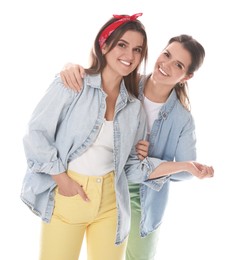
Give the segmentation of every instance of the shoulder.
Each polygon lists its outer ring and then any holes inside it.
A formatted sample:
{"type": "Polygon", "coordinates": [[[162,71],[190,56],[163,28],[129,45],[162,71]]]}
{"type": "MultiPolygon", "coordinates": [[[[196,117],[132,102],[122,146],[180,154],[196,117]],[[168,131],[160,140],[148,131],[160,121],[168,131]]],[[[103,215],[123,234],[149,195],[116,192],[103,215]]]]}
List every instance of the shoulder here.
{"type": "Polygon", "coordinates": [[[171,112],[171,116],[173,117],[174,121],[178,122],[183,125],[188,124],[194,124],[194,118],[191,112],[192,111],[189,111],[182,105],[178,99],[177,100],[174,107],[171,112]]]}
{"type": "Polygon", "coordinates": [[[70,88],[65,86],[59,74],[56,74],[54,78],[49,86],[48,90],[47,88],[47,93],[50,93],[50,95],[59,96],[59,95],[63,96],[63,98],[67,97],[68,98],[73,98],[77,96],[78,94],[79,93],[75,91],[70,88]]]}
{"type": "Polygon", "coordinates": [[[85,74],[84,78],[83,79],[84,88],[86,86],[89,86],[95,88],[100,88],[101,86],[101,74],[85,74]]]}
{"type": "Polygon", "coordinates": [[[142,100],[143,96],[144,88],[147,81],[151,75],[152,74],[147,74],[149,75],[140,75],[139,80],[139,84],[138,89],[139,87],[139,99],[142,100]]]}
{"type": "Polygon", "coordinates": [[[173,90],[170,95],[167,101],[164,106],[166,110],[174,114],[174,112],[176,117],[185,119],[185,120],[193,118],[191,112],[184,107],[179,100],[175,91],[176,90],[173,90]]]}

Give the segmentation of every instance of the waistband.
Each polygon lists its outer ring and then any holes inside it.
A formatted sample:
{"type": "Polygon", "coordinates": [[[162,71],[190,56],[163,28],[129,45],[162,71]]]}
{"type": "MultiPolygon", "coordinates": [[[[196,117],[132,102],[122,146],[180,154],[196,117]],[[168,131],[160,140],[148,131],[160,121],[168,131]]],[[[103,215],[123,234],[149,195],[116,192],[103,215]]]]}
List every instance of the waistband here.
{"type": "Polygon", "coordinates": [[[91,182],[96,183],[100,182],[104,182],[109,181],[107,180],[113,181],[115,177],[115,175],[114,171],[112,171],[104,175],[98,176],[92,176],[80,174],[74,171],[70,170],[67,171],[68,176],[75,180],[79,182],[79,184],[84,185],[88,182],[90,183],[91,182]]]}

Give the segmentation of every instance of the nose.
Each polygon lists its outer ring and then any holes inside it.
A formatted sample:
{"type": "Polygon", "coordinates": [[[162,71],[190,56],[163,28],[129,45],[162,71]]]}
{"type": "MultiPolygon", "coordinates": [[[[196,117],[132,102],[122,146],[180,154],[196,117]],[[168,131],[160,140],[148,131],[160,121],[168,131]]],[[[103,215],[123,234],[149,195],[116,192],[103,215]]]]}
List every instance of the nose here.
{"type": "Polygon", "coordinates": [[[165,60],[167,61],[163,61],[161,64],[161,67],[166,71],[170,71],[170,70],[172,67],[173,62],[170,60],[165,60]]]}
{"type": "Polygon", "coordinates": [[[130,49],[126,49],[125,54],[127,58],[127,59],[132,60],[134,59],[134,51],[130,49]]]}
{"type": "Polygon", "coordinates": [[[164,61],[162,64],[165,66],[169,66],[173,63],[172,62],[171,60],[166,60],[168,61],[164,61]]]}

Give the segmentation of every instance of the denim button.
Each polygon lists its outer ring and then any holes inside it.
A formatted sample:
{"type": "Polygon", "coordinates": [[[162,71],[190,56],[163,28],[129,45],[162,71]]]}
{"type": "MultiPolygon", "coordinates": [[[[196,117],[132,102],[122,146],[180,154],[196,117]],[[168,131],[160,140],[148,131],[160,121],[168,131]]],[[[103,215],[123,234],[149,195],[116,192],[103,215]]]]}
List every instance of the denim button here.
{"type": "Polygon", "coordinates": [[[97,178],[96,181],[97,183],[101,183],[101,178],[97,178]]]}

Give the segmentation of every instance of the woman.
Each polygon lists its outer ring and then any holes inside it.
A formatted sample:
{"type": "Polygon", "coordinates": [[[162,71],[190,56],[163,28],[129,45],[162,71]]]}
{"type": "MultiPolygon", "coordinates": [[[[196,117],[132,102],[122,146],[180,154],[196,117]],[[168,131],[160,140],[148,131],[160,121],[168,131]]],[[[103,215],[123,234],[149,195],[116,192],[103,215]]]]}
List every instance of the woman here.
{"type": "Polygon", "coordinates": [[[151,172],[152,162],[147,159],[140,161],[135,150],[135,145],[146,136],[146,116],[139,101],[134,97],[137,93],[136,78],[140,64],[147,58],[147,38],[143,24],[136,18],[142,14],[137,14],[132,16],[114,16],[101,28],[96,37],[91,55],[92,61],[84,80],[84,91],[78,93],[64,87],[60,77],[55,78],[48,90],[33,112],[28,128],[28,132],[24,138],[24,146],[28,165],[28,169],[23,184],[21,196],[22,200],[43,220],[42,225],[40,260],[77,260],[85,232],[87,239],[88,259],[103,260],[123,260],[130,223],[130,201],[127,179],[138,182],[146,180],[151,172]],[[129,120],[131,127],[126,131],[122,130],[129,120]]]}
{"type": "MultiPolygon", "coordinates": [[[[195,127],[193,118],[190,112],[190,107],[187,89],[187,82],[199,68],[202,64],[204,59],[205,53],[203,46],[189,35],[180,35],[170,39],[167,45],[158,58],[155,64],[152,74],[146,76],[142,76],[139,85],[139,98],[142,102],[146,112],[148,120],[148,139],[150,143],[149,152],[149,156],[170,162],[171,168],[175,166],[173,162],[196,161],[196,146],[195,127]]],[[[166,208],[170,182],[188,179],[193,176],[186,172],[171,174],[167,173],[166,179],[163,177],[163,184],[157,191],[149,188],[145,183],[141,184],[130,184],[131,208],[132,214],[130,235],[128,241],[126,259],[131,260],[135,259],[140,260],[144,259],[151,260],[155,257],[160,225],[166,208]]],[[[79,90],[82,85],[80,75],[83,76],[83,71],[82,67],[77,65],[72,66],[68,65],[60,74],[66,86],[79,90]]],[[[212,173],[213,175],[213,168],[211,168],[212,173]]]]}

